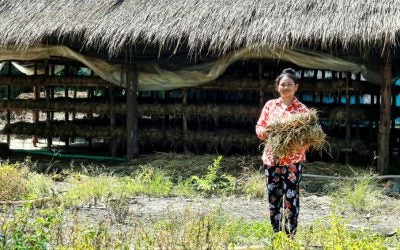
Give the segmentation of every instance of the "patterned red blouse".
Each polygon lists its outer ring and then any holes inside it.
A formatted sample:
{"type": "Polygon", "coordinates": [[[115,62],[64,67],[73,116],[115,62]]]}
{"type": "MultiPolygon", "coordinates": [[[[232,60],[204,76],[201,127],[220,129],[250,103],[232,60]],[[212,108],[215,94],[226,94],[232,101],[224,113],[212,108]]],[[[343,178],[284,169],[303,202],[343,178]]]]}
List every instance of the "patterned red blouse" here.
{"type": "MultiPolygon", "coordinates": [[[[281,97],[277,99],[273,99],[268,101],[265,105],[258,120],[256,127],[256,133],[259,139],[264,140],[266,139],[263,134],[264,131],[268,124],[275,122],[281,119],[300,112],[307,112],[308,108],[296,98],[294,100],[290,106],[286,107],[283,105],[281,97]]],[[[297,152],[293,153],[286,157],[279,158],[279,165],[281,166],[288,165],[305,161],[305,152],[308,148],[300,148],[297,152]]],[[[277,159],[267,147],[263,154],[262,159],[264,164],[270,166],[274,166],[277,159]]]]}

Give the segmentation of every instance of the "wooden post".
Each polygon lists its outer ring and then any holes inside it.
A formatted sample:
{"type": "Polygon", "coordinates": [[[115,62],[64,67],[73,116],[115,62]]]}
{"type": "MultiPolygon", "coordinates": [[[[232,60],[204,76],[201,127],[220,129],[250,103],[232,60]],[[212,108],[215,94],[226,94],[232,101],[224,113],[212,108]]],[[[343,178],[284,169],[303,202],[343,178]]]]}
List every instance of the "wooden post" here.
{"type": "Polygon", "coordinates": [[[183,98],[182,102],[183,110],[182,114],[183,132],[183,150],[185,154],[189,153],[188,146],[187,148],[188,137],[187,114],[186,115],[187,101],[187,90],[185,87],[182,91],[183,98]]]}
{"type": "Polygon", "coordinates": [[[263,78],[263,66],[262,62],[259,62],[258,65],[258,71],[260,88],[259,89],[259,104],[260,108],[263,108],[264,104],[265,86],[265,80],[263,78]]]}
{"type": "MultiPolygon", "coordinates": [[[[51,113],[52,112],[48,111],[46,113],[46,128],[50,133],[51,127],[51,113]]],[[[46,86],[46,100],[48,104],[50,101],[51,95],[51,91],[50,86],[46,86]]],[[[51,135],[47,137],[47,149],[49,150],[51,149],[52,141],[52,137],[51,135]]],[[[49,75],[49,67],[47,59],[45,62],[45,77],[48,77],[49,75]]]]}
{"type": "MultiPolygon", "coordinates": [[[[6,119],[7,125],[10,125],[11,119],[11,113],[10,109],[7,109],[7,114],[6,119]]],[[[11,86],[9,85],[7,85],[7,100],[10,101],[11,99],[11,86]]],[[[7,135],[7,142],[8,148],[10,148],[11,140],[11,136],[8,132],[7,135]]],[[[10,65],[11,67],[11,62],[10,65]]]]}
{"type": "Polygon", "coordinates": [[[347,149],[345,152],[345,163],[348,164],[349,164],[349,151],[351,148],[351,141],[350,143],[351,135],[351,130],[350,111],[350,102],[349,87],[351,79],[351,73],[349,72],[350,73],[346,73],[346,104],[345,109],[346,115],[345,122],[346,130],[345,137],[345,141],[347,149]]]}
{"type": "MultiPolygon", "coordinates": [[[[64,94],[65,102],[68,102],[68,87],[66,86],[64,86],[64,94]]],[[[65,140],[65,148],[68,149],[69,149],[69,137],[66,137],[65,140]]],[[[65,112],[65,122],[68,123],[69,121],[69,112],[65,112]]]]}
{"type": "MultiPolygon", "coordinates": [[[[115,93],[116,91],[114,86],[112,85],[114,84],[110,84],[109,89],[110,107],[110,115],[109,113],[110,119],[110,127],[111,129],[115,128],[116,117],[115,110],[115,93]]],[[[113,138],[112,137],[110,144],[110,152],[111,156],[116,156],[117,151],[118,141],[113,138]]]]}
{"type": "MultiPolygon", "coordinates": [[[[39,85],[37,84],[35,84],[33,88],[33,99],[37,101],[40,97],[39,85]]],[[[35,125],[36,126],[39,120],[39,112],[40,111],[37,110],[33,111],[33,122],[35,125]]],[[[37,147],[38,140],[37,135],[33,135],[32,139],[32,143],[34,147],[37,147]]],[[[37,63],[35,63],[34,66],[34,76],[37,76],[37,63]]]]}
{"type": "Polygon", "coordinates": [[[126,93],[127,115],[127,156],[128,160],[133,159],[138,153],[139,149],[138,144],[139,140],[138,121],[138,102],[137,98],[138,78],[138,70],[136,64],[125,64],[124,66],[126,77],[126,93]]]}
{"type": "MultiPolygon", "coordinates": [[[[73,87],[73,96],[74,102],[77,98],[77,93],[78,89],[75,85],[75,87],[73,87]]],[[[74,111],[72,114],[72,120],[73,122],[76,118],[76,114],[74,111]]]]}
{"type": "Polygon", "coordinates": [[[389,144],[390,134],[391,102],[391,81],[392,77],[391,60],[391,53],[389,48],[385,48],[382,54],[381,59],[381,76],[382,76],[380,92],[381,101],[380,108],[379,138],[378,145],[378,170],[381,175],[388,173],[389,157],[389,144]]]}
{"type": "MultiPolygon", "coordinates": [[[[93,99],[94,93],[94,89],[91,87],[89,87],[87,91],[87,101],[90,102],[91,102],[91,99],[93,99]]],[[[87,138],[88,142],[88,147],[91,148],[92,148],[93,139],[91,138],[87,138]]],[[[93,119],[93,113],[89,113],[87,114],[89,119],[93,119]]]]}
{"type": "MultiPolygon", "coordinates": [[[[11,121],[11,110],[9,109],[7,109],[6,117],[6,121],[7,125],[9,125],[11,121]]],[[[10,101],[11,97],[11,87],[8,83],[7,88],[7,100],[10,101]]],[[[8,148],[10,148],[11,140],[11,136],[8,132],[6,137],[8,148]]],[[[12,74],[12,63],[10,62],[8,62],[8,67],[9,65],[8,71],[8,75],[11,76],[12,74]]]]}

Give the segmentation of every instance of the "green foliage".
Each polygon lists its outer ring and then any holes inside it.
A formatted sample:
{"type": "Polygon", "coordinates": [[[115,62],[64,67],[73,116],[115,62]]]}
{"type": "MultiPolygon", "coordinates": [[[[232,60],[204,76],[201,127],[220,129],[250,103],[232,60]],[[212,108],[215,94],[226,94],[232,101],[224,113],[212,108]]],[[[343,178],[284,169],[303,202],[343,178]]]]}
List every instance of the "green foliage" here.
{"type": "Polygon", "coordinates": [[[104,201],[106,197],[111,197],[116,194],[122,192],[123,188],[123,183],[119,179],[112,176],[106,175],[102,175],[94,177],[91,177],[80,175],[78,180],[73,181],[71,187],[67,192],[62,195],[61,199],[64,205],[69,206],[76,206],[88,202],[93,205],[97,204],[98,201],[104,201]]]}
{"type": "Polygon", "coordinates": [[[371,211],[376,209],[380,206],[382,199],[382,189],[378,187],[377,183],[372,174],[368,173],[363,173],[358,175],[356,180],[351,179],[340,182],[338,190],[334,194],[335,199],[335,203],[338,209],[342,209],[343,211],[354,210],[361,212],[362,211],[371,211]]]}
{"type": "Polygon", "coordinates": [[[8,164],[0,164],[0,200],[18,200],[27,195],[28,194],[28,190],[25,184],[25,180],[27,176],[28,172],[28,168],[17,168],[17,166],[8,164]]]}
{"type": "Polygon", "coordinates": [[[0,200],[12,200],[31,199],[35,199],[41,197],[48,196],[53,188],[54,184],[49,177],[35,173],[30,173],[28,167],[23,163],[17,163],[13,164],[5,163],[0,163],[0,200]]]}
{"type": "Polygon", "coordinates": [[[28,190],[28,195],[23,198],[30,199],[35,199],[41,197],[47,197],[54,193],[54,183],[49,176],[36,173],[28,173],[27,179],[26,182],[26,186],[28,190]]]}
{"type": "Polygon", "coordinates": [[[261,243],[265,245],[270,245],[272,241],[272,238],[274,234],[272,227],[269,220],[249,222],[240,219],[240,220],[229,220],[226,226],[226,229],[230,237],[228,242],[233,246],[239,245],[243,246],[250,245],[254,244],[256,242],[261,243]]]}
{"type": "Polygon", "coordinates": [[[310,248],[314,246],[318,246],[322,249],[387,249],[384,242],[385,240],[383,236],[368,230],[360,230],[350,229],[348,226],[348,221],[343,217],[338,215],[336,211],[333,211],[331,215],[323,219],[321,219],[308,226],[304,230],[300,230],[298,235],[296,237],[297,241],[301,241],[305,249],[310,248]]]}
{"type": "Polygon", "coordinates": [[[26,206],[15,212],[13,219],[3,224],[0,230],[0,234],[4,237],[2,242],[0,243],[1,249],[46,249],[46,244],[51,240],[50,231],[51,227],[62,215],[61,209],[53,208],[39,210],[35,210],[28,206],[26,206]]]}
{"type": "Polygon", "coordinates": [[[157,196],[169,196],[173,187],[173,184],[169,177],[168,177],[160,170],[156,170],[148,165],[142,166],[141,170],[137,173],[135,179],[134,177],[134,182],[139,183],[143,188],[142,192],[145,194],[157,196]]]}
{"type": "Polygon", "coordinates": [[[234,191],[236,186],[236,178],[230,175],[220,173],[221,167],[222,156],[218,156],[214,161],[212,165],[209,165],[205,176],[201,178],[195,175],[190,178],[190,182],[193,188],[198,191],[203,192],[207,194],[226,193],[234,191]]]}
{"type": "Polygon", "coordinates": [[[244,194],[248,197],[253,198],[258,198],[260,199],[265,197],[266,190],[265,177],[262,175],[257,171],[253,171],[245,174],[244,173],[243,180],[243,184],[241,185],[241,189],[243,193],[244,194]]]}
{"type": "Polygon", "coordinates": [[[186,180],[184,180],[181,178],[179,178],[177,182],[173,187],[171,194],[173,195],[185,197],[193,197],[196,195],[196,191],[193,188],[190,182],[190,179],[186,180]]]}

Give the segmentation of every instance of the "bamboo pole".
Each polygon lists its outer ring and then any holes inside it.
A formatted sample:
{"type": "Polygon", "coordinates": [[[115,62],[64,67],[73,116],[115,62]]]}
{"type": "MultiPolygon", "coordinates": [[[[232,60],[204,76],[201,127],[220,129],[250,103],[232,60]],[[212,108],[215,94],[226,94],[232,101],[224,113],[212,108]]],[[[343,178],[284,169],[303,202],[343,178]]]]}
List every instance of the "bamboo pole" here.
{"type": "Polygon", "coordinates": [[[138,70],[136,64],[125,64],[126,84],[126,91],[127,113],[127,156],[128,160],[133,159],[137,155],[139,150],[138,143],[139,134],[138,125],[138,102],[137,98],[138,78],[138,70]]]}
{"type": "Polygon", "coordinates": [[[379,136],[378,147],[378,170],[381,175],[388,173],[389,157],[389,148],[390,130],[391,106],[390,102],[391,94],[391,81],[392,77],[391,58],[391,50],[386,47],[383,52],[381,56],[381,60],[382,64],[380,69],[382,78],[381,83],[380,94],[381,98],[380,111],[379,136]]]}

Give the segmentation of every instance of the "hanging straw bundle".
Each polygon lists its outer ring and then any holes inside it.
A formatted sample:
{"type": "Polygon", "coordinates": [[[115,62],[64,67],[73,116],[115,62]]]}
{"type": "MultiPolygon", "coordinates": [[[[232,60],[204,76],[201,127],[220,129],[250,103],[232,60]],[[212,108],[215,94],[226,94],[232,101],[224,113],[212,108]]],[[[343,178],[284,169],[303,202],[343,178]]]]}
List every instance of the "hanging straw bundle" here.
{"type": "Polygon", "coordinates": [[[326,136],[318,122],[317,110],[311,108],[308,112],[296,114],[280,121],[269,125],[270,130],[269,135],[265,143],[265,147],[270,149],[275,156],[282,157],[287,156],[296,152],[300,148],[308,146],[314,149],[321,149],[325,143],[326,136]]]}

